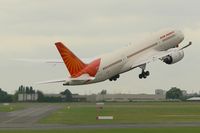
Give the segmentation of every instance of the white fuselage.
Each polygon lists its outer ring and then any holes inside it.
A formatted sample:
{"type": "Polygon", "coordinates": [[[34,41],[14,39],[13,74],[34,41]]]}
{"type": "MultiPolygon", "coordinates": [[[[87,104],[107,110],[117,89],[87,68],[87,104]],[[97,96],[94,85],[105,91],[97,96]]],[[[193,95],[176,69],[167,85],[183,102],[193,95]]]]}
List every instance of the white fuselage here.
{"type": "Polygon", "coordinates": [[[88,82],[88,84],[90,83],[94,83],[104,81],[116,75],[129,71],[133,69],[132,65],[137,63],[151,55],[156,53],[156,52],[168,50],[168,49],[176,47],[179,43],[181,43],[184,38],[184,36],[181,31],[177,30],[169,30],[164,32],[155,34],[151,38],[144,41],[135,45],[131,45],[125,48],[116,51],[111,53],[105,54],[99,57],[101,60],[100,66],[94,80],[88,82]],[[170,34],[171,31],[173,33],[170,34]],[[166,35],[171,34],[168,36],[166,35]],[[165,37],[162,36],[165,35],[165,37]]]}

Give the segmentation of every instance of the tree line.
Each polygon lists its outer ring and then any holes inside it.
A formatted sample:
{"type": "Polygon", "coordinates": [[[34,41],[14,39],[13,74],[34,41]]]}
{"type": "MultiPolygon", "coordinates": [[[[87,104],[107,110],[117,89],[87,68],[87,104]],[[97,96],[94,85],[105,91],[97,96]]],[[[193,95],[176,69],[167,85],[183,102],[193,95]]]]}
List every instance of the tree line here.
{"type": "MultiPolygon", "coordinates": [[[[50,96],[46,95],[41,91],[37,90],[39,91],[34,90],[32,86],[26,86],[20,85],[18,89],[13,95],[9,94],[5,91],[0,88],[0,102],[17,102],[19,94],[37,94],[38,97],[36,102],[73,102],[73,100],[72,93],[67,89],[64,91],[59,93],[61,94],[57,96],[50,96]]],[[[200,97],[200,95],[196,94],[187,96],[188,95],[183,95],[182,90],[176,87],[172,87],[171,89],[166,92],[166,99],[173,100],[181,100],[183,101],[194,96],[196,97],[200,97]]],[[[107,92],[106,90],[102,90],[100,94],[105,95],[107,94],[107,92]]]]}
{"type": "Polygon", "coordinates": [[[38,96],[38,100],[36,101],[41,102],[73,102],[72,93],[67,89],[59,94],[61,94],[61,95],[56,97],[50,96],[45,96],[42,91],[37,91],[38,96]]]}
{"type": "Polygon", "coordinates": [[[46,95],[41,91],[37,90],[37,91],[32,88],[34,87],[30,86],[26,86],[20,85],[18,89],[13,95],[9,94],[5,91],[3,91],[0,87],[0,101],[1,103],[10,102],[17,102],[18,100],[18,98],[19,94],[26,95],[26,94],[28,95],[37,94],[37,98],[38,97],[36,102],[71,102],[73,101],[72,94],[70,91],[71,90],[66,89],[65,91],[59,93],[61,94],[55,97],[56,96],[50,96],[46,95]]]}
{"type": "Polygon", "coordinates": [[[0,102],[12,102],[13,100],[13,96],[4,91],[0,88],[0,102]]]}
{"type": "Polygon", "coordinates": [[[166,99],[173,100],[179,100],[184,101],[192,97],[200,97],[200,95],[196,93],[194,94],[186,95],[188,94],[184,95],[182,90],[181,89],[176,87],[172,87],[171,89],[166,92],[166,99]]]}

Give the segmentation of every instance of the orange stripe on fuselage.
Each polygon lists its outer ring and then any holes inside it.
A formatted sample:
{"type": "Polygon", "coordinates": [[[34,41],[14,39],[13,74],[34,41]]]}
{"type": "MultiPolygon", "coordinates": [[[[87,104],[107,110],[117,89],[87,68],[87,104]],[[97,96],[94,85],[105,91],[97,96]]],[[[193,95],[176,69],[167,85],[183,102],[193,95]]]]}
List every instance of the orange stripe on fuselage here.
{"type": "Polygon", "coordinates": [[[83,74],[88,74],[93,77],[95,77],[96,74],[99,69],[101,59],[97,59],[93,61],[89,64],[75,76],[78,77],[82,75],[83,74]]]}

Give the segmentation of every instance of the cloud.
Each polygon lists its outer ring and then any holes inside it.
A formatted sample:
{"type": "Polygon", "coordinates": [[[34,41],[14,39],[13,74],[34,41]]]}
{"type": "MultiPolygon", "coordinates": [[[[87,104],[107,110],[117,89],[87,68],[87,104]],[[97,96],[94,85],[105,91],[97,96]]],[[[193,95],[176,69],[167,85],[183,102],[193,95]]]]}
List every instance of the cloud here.
{"type": "MultiPolygon", "coordinates": [[[[188,43],[192,39],[193,45],[185,51],[185,57],[182,63],[174,65],[173,67],[158,63],[148,66],[153,76],[145,81],[138,80],[138,73],[140,73],[140,69],[124,74],[116,84],[112,82],[107,82],[81,87],[68,87],[74,91],[83,93],[88,92],[93,93],[105,88],[112,92],[121,92],[122,88],[126,92],[144,92],[153,93],[156,88],[167,87],[174,85],[186,86],[191,90],[198,87],[198,81],[185,78],[186,77],[193,77],[198,80],[199,70],[199,55],[200,43],[199,39],[200,31],[199,1],[195,0],[189,1],[176,0],[172,1],[164,1],[156,0],[152,1],[146,0],[135,1],[131,0],[100,0],[102,1],[86,0],[82,1],[78,0],[47,0],[43,1],[39,0],[11,0],[13,1],[2,0],[0,3],[0,41],[0,58],[2,63],[0,71],[1,75],[0,79],[2,87],[6,88],[13,92],[21,84],[27,84],[42,80],[64,77],[67,75],[65,67],[52,68],[42,64],[38,65],[17,63],[8,61],[11,58],[61,58],[54,46],[54,42],[59,41],[63,42],[80,57],[87,57],[99,55],[106,52],[111,52],[129,44],[131,41],[133,45],[139,40],[146,40],[146,36],[150,36],[152,33],[164,28],[175,28],[182,29],[185,34],[185,39],[183,45],[188,43]],[[8,83],[12,77],[12,84],[8,83]],[[20,79],[18,75],[23,75],[20,79]],[[189,72],[188,68],[192,68],[189,72]]],[[[35,87],[51,92],[56,92],[65,88],[64,87],[55,85],[35,87]]]]}
{"type": "MultiPolygon", "coordinates": [[[[200,28],[200,21],[199,24],[198,24],[194,27],[185,27],[183,30],[187,39],[190,39],[195,42],[199,42],[200,28]]],[[[199,46],[198,44],[197,46],[199,46]]]]}

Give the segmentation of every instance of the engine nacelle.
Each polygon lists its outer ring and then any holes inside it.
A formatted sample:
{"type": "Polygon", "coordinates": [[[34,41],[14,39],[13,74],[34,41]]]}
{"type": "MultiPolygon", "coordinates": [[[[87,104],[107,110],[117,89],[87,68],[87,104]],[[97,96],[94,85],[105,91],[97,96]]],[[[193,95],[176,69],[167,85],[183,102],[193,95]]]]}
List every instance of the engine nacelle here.
{"type": "Polygon", "coordinates": [[[179,51],[178,51],[166,56],[166,57],[163,58],[163,62],[165,62],[167,64],[173,64],[178,62],[183,59],[184,55],[184,54],[183,50],[179,51]]]}

